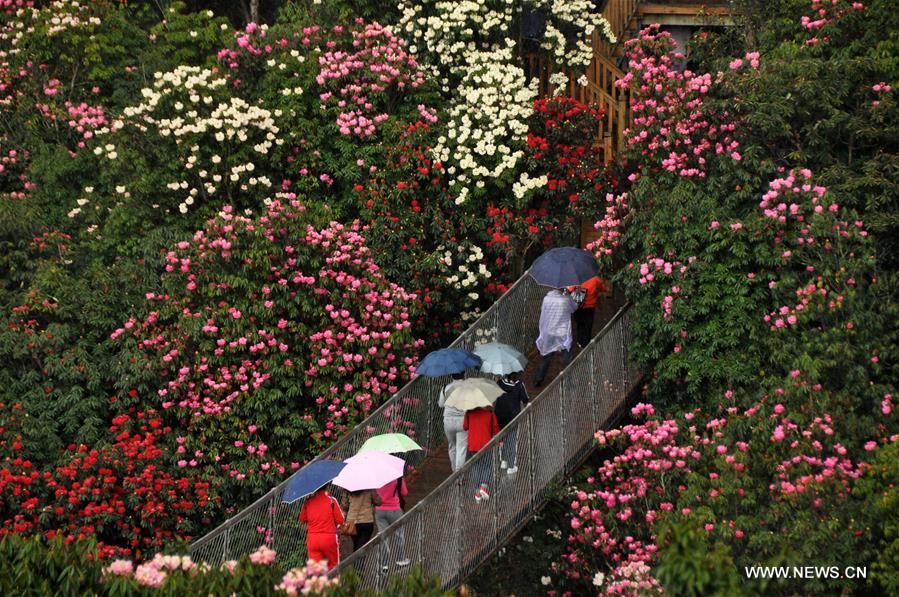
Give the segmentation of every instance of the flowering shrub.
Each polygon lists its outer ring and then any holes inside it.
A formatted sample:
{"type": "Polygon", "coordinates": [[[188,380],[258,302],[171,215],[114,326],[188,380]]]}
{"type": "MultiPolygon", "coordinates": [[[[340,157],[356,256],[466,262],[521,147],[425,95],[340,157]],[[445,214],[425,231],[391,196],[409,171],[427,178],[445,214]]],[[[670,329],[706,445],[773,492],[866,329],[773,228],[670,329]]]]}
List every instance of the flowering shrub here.
{"type": "MultiPolygon", "coordinates": [[[[885,241],[867,225],[881,216],[880,208],[862,202],[833,173],[854,177],[881,160],[866,153],[864,167],[819,146],[813,127],[831,130],[835,121],[859,123],[881,118],[866,101],[885,76],[868,72],[868,82],[847,93],[854,108],[831,106],[795,120],[783,111],[783,96],[805,96],[809,89],[789,77],[843,66],[803,55],[804,66],[786,78],[781,71],[797,52],[811,54],[824,50],[785,47],[771,53],[750,51],[722,59],[716,75],[677,74],[668,56],[669,38],[649,28],[629,49],[635,114],[628,156],[638,169],[621,201],[623,214],[611,205],[598,227],[616,234],[596,245],[597,252],[627,263],[616,279],[634,303],[632,321],[635,338],[632,355],[648,367],[646,394],[655,405],[641,405],[631,413],[649,420],[597,435],[601,443],[615,451],[574,495],[565,557],[550,577],[562,591],[632,594],[636,592],[709,593],[735,586],[734,567],[814,562],[884,566],[894,539],[887,524],[873,521],[868,511],[890,501],[895,492],[881,468],[870,465],[895,451],[898,430],[893,414],[894,381],[884,366],[885,354],[895,352],[895,303],[880,248],[885,241]],[[816,171],[794,163],[798,156],[815,156],[816,171]],[[767,134],[783,125],[792,130],[788,136],[767,134]],[[809,136],[799,139],[794,125],[809,136]]],[[[781,579],[758,589],[789,592],[846,590],[841,580],[781,579]]],[[[895,583],[894,574],[872,581],[873,590],[895,583]]],[[[840,20],[841,27],[859,17],[857,13],[840,20]]]]}
{"type": "Polygon", "coordinates": [[[178,467],[212,469],[229,476],[234,490],[248,496],[271,482],[268,475],[280,475],[312,456],[399,388],[414,357],[418,341],[412,340],[408,307],[414,296],[386,280],[372,260],[358,224],[346,226],[333,222],[319,229],[298,199],[288,195],[273,200],[263,215],[253,218],[237,215],[229,206],[188,241],[181,241],[167,253],[163,291],[147,293],[147,315],[129,318],[111,337],[125,344],[120,384],[158,395],[158,407],[180,426],[178,467]]]}
{"type": "MultiPolygon", "coordinates": [[[[705,98],[721,81],[723,74],[696,74],[688,70],[681,72],[675,67],[676,61],[683,60],[685,56],[675,52],[676,44],[669,33],[659,31],[659,25],[653,25],[640,32],[640,37],[627,41],[629,72],[615,84],[622,86],[632,86],[635,91],[630,104],[634,117],[634,123],[626,132],[628,146],[638,147],[641,167],[653,171],[659,168],[687,177],[705,177],[709,161],[718,155],[725,155],[736,161],[740,161],[739,142],[735,136],[737,125],[733,115],[725,111],[714,112],[705,106],[705,98]]],[[[745,65],[750,68],[759,68],[759,52],[746,54],[745,65]]],[[[743,59],[736,59],[730,65],[731,70],[741,70],[744,65],[743,59]]]]}
{"type": "Polygon", "coordinates": [[[552,55],[559,66],[581,68],[588,66],[592,56],[592,36],[599,28],[607,38],[614,40],[610,27],[593,2],[551,2],[547,0],[495,3],[485,1],[454,3],[431,0],[412,2],[401,0],[398,4],[400,15],[399,28],[410,42],[410,49],[439,84],[448,102],[447,131],[434,148],[435,155],[446,167],[451,179],[450,186],[460,204],[472,198],[477,199],[517,179],[521,185],[526,185],[527,178],[520,170],[528,119],[533,111],[532,103],[536,96],[535,81],[527,81],[515,53],[515,41],[508,37],[522,10],[543,12],[548,18],[542,50],[552,55]],[[571,41],[560,30],[574,30],[571,41]]]}
{"type": "MultiPolygon", "coordinates": [[[[7,456],[0,471],[0,510],[3,521],[1,533],[42,534],[48,538],[59,536],[68,540],[96,537],[101,555],[129,553],[161,546],[177,537],[189,537],[203,524],[209,524],[209,513],[214,509],[209,482],[170,470],[168,463],[172,456],[167,448],[172,432],[155,411],[132,412],[115,417],[109,432],[116,439],[111,445],[92,448],[84,445],[70,446],[54,469],[42,471],[25,456],[7,456]]],[[[4,428],[4,442],[15,450],[20,438],[4,428]]]]}
{"type": "Polygon", "coordinates": [[[442,163],[432,157],[429,144],[435,136],[429,123],[418,121],[405,130],[398,144],[387,151],[387,166],[365,185],[357,185],[357,199],[361,217],[368,225],[366,235],[388,277],[415,292],[419,308],[417,326],[421,329],[430,328],[433,340],[453,338],[480,303],[480,291],[491,277],[483,251],[477,243],[482,233],[482,217],[471,205],[456,205],[449,187],[448,175],[442,163]]]}
{"type": "Polygon", "coordinates": [[[143,102],[125,108],[121,119],[97,130],[89,147],[95,155],[111,164],[98,167],[105,175],[98,184],[87,185],[68,216],[74,218],[84,212],[88,225],[109,218],[108,210],[131,227],[143,220],[144,225],[167,221],[176,216],[206,206],[200,213],[208,213],[229,199],[241,209],[255,205],[249,198],[268,193],[273,184],[271,170],[267,165],[257,166],[277,146],[283,143],[274,117],[281,115],[231,95],[226,79],[210,70],[198,67],[182,66],[169,73],[157,73],[152,87],[142,90],[143,102]]]}
{"type": "MultiPolygon", "coordinates": [[[[631,594],[659,587],[650,570],[658,563],[659,551],[668,547],[658,534],[662,527],[689,519],[705,531],[708,543],[721,542],[738,566],[778,562],[789,565],[812,561],[836,561],[846,565],[867,563],[855,507],[849,497],[856,480],[865,472],[865,465],[850,456],[850,450],[860,455],[860,445],[845,447],[839,439],[848,429],[826,413],[816,413],[809,402],[791,412],[773,396],[750,408],[724,407],[710,415],[695,408],[678,420],[655,417],[652,406],[638,405],[632,413],[649,419],[620,429],[596,433],[599,444],[621,447],[621,454],[605,462],[582,490],[574,494],[567,555],[554,571],[567,577],[566,588],[598,586],[603,594],[631,594]],[[856,531],[835,543],[827,528],[848,528],[856,531]],[[599,552],[604,562],[596,575],[593,554],[599,552]],[[778,559],[784,553],[790,554],[786,563],[778,559]],[[752,511],[745,510],[746,503],[754,504],[752,511]]],[[[797,401],[809,390],[781,390],[778,400],[797,401]]],[[[879,441],[892,445],[899,437],[893,435],[879,441]]]]}
{"type": "MultiPolygon", "coordinates": [[[[57,539],[43,541],[6,535],[0,539],[0,589],[4,594],[125,595],[249,594],[270,597],[299,594],[338,597],[373,597],[380,593],[361,587],[357,576],[350,570],[338,579],[328,579],[323,564],[310,561],[303,566],[287,570],[280,567],[277,560],[253,562],[248,557],[214,566],[204,562],[195,562],[187,555],[157,553],[144,561],[122,558],[109,561],[100,559],[93,543],[88,540],[67,543],[57,539]]],[[[391,579],[384,590],[390,594],[421,595],[425,597],[444,597],[450,594],[442,590],[439,578],[425,578],[417,568],[406,577],[391,579]]],[[[275,553],[267,549],[267,556],[275,553]]]]}
{"type": "Polygon", "coordinates": [[[400,124],[421,118],[422,112],[432,118],[430,91],[423,72],[409,51],[405,41],[377,22],[367,23],[357,18],[347,23],[328,27],[287,23],[272,26],[249,24],[244,31],[236,31],[233,45],[218,52],[218,59],[223,64],[236,94],[263,99],[267,106],[280,111],[281,135],[285,151],[278,164],[283,173],[282,188],[328,196],[338,208],[350,206],[353,186],[365,180],[383,164],[382,141],[392,142],[400,124]]]}
{"type": "Polygon", "coordinates": [[[505,194],[494,199],[488,207],[488,214],[493,220],[487,231],[491,236],[490,244],[521,264],[530,249],[535,248],[542,250],[552,244],[576,243],[577,221],[579,217],[593,214],[605,187],[615,188],[618,180],[604,166],[599,148],[593,143],[603,112],[570,98],[555,97],[535,100],[527,136],[527,169],[513,186],[511,195],[505,194]]]}

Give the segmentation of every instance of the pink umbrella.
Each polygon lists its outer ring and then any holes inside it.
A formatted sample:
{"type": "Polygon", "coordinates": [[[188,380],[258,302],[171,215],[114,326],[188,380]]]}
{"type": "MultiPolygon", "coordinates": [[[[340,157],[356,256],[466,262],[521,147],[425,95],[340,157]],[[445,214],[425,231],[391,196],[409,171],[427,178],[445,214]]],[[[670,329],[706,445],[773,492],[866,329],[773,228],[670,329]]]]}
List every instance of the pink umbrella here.
{"type": "Polygon", "coordinates": [[[405,460],[383,452],[370,451],[359,454],[345,460],[346,467],[333,479],[332,483],[350,491],[356,491],[368,489],[377,489],[404,475],[405,460]]]}

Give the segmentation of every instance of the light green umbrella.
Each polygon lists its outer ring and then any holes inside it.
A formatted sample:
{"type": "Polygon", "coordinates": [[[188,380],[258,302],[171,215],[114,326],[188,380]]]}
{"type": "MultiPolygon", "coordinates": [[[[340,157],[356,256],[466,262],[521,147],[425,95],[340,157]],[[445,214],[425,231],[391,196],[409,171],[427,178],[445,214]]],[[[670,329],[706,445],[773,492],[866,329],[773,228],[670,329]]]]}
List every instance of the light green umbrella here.
{"type": "Polygon", "coordinates": [[[478,345],[473,352],[482,359],[481,371],[487,373],[501,375],[505,375],[510,373],[523,371],[527,364],[527,358],[515,348],[507,344],[496,342],[478,345]]]}
{"type": "Polygon", "coordinates": [[[373,451],[391,454],[405,452],[422,449],[420,445],[403,433],[387,433],[373,436],[366,440],[357,453],[371,452],[373,451]]]}
{"type": "Polygon", "coordinates": [[[482,407],[492,406],[496,399],[505,392],[493,381],[485,378],[470,378],[462,381],[449,393],[445,405],[466,411],[482,407]]]}

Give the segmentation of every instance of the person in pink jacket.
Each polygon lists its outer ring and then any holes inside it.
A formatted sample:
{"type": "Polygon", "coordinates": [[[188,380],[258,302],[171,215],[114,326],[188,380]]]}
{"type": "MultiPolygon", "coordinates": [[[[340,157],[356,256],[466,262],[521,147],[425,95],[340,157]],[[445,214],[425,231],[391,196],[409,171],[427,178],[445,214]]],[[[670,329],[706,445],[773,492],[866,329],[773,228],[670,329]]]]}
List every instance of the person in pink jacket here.
{"type": "MultiPolygon", "coordinates": [[[[388,483],[377,490],[381,503],[375,509],[375,520],[379,534],[383,532],[403,515],[403,506],[404,499],[408,492],[404,479],[402,477],[388,483]]],[[[397,566],[405,566],[411,563],[405,554],[404,533],[401,527],[393,536],[396,542],[397,566]]],[[[381,549],[380,563],[383,571],[388,568],[388,560],[390,556],[390,550],[385,540],[381,549]]]]}

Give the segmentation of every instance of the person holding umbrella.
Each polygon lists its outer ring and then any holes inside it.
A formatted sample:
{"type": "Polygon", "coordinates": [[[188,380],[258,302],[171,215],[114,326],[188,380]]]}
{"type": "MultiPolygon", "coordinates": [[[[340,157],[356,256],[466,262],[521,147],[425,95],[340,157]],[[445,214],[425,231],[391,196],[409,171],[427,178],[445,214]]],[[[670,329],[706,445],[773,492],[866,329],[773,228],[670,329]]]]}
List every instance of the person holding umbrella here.
{"type": "Polygon", "coordinates": [[[607,292],[607,288],[603,281],[596,275],[579,285],[568,286],[568,291],[573,292],[577,289],[582,288],[585,292],[584,299],[575,313],[573,317],[577,332],[577,341],[580,348],[586,347],[592,337],[592,332],[595,310],[598,300],[600,294],[607,292]]]}
{"type": "MultiPolygon", "coordinates": [[[[527,358],[511,345],[495,342],[490,342],[476,347],[473,352],[482,358],[481,372],[498,375],[497,385],[504,393],[495,401],[494,410],[500,430],[506,427],[518,414],[529,399],[524,385],[518,376],[527,364],[527,358]]],[[[511,429],[501,447],[501,460],[500,469],[506,469],[509,475],[517,473],[516,459],[517,445],[517,429],[511,429]]]]}
{"type": "Polygon", "coordinates": [[[454,373],[452,377],[452,381],[442,388],[438,400],[438,405],[444,409],[443,421],[445,434],[448,442],[447,448],[451,469],[454,473],[465,463],[468,447],[468,432],[463,427],[465,411],[446,405],[447,396],[464,380],[464,373],[454,373]]]}
{"type": "Polygon", "coordinates": [[[539,323],[539,335],[536,341],[536,345],[540,355],[540,362],[535,377],[534,385],[539,388],[543,382],[552,361],[557,354],[562,354],[565,367],[571,362],[572,328],[571,316],[577,310],[577,305],[565,290],[553,289],[543,298],[539,323]]]}
{"type": "MultiPolygon", "coordinates": [[[[498,423],[492,409],[493,404],[503,392],[494,381],[482,378],[473,378],[462,381],[449,395],[446,401],[446,405],[465,411],[462,427],[469,432],[468,441],[468,456],[470,457],[483,448],[499,430],[498,423]]],[[[479,486],[474,499],[479,502],[483,499],[489,499],[490,463],[488,459],[482,458],[478,463],[474,472],[474,478],[479,486]]]]}
{"type": "MultiPolygon", "coordinates": [[[[403,515],[402,498],[408,493],[403,477],[406,462],[402,459],[387,453],[370,450],[358,454],[346,460],[346,467],[334,478],[333,483],[350,491],[360,491],[368,489],[377,489],[376,499],[379,503],[375,505],[374,520],[380,534],[403,515]]],[[[410,561],[405,555],[403,529],[399,529],[394,535],[397,549],[397,565],[402,566],[408,565],[410,561]]],[[[380,558],[381,566],[386,569],[389,552],[387,541],[383,541],[380,558]]]]}
{"type": "Polygon", "coordinates": [[[315,561],[327,561],[328,571],[339,564],[339,550],[338,527],[344,523],[344,515],[336,499],[332,496],[322,487],[315,491],[312,496],[307,499],[300,512],[300,522],[307,524],[307,548],[308,558],[315,561]]]}
{"type": "MultiPolygon", "coordinates": [[[[408,491],[403,477],[399,477],[376,490],[382,503],[375,508],[375,518],[379,533],[383,533],[388,527],[404,515],[403,504],[408,491]]],[[[405,556],[404,529],[400,528],[395,534],[397,554],[396,566],[406,566],[410,564],[410,560],[405,556]]],[[[384,542],[385,548],[380,555],[382,571],[388,569],[387,560],[389,553],[384,542]]]]}
{"type": "Polygon", "coordinates": [[[446,406],[446,400],[451,391],[464,379],[464,373],[467,368],[480,366],[482,361],[479,356],[467,350],[458,348],[444,348],[430,353],[424,358],[416,370],[417,374],[433,377],[440,377],[446,375],[452,375],[452,381],[441,390],[438,399],[438,405],[444,409],[444,428],[448,443],[448,455],[450,462],[451,468],[454,472],[464,464],[465,460],[467,441],[467,433],[462,429],[463,411],[455,408],[446,406]]]}
{"type": "Polygon", "coordinates": [[[539,335],[536,344],[542,358],[535,377],[535,386],[539,387],[544,380],[552,359],[556,354],[561,353],[566,366],[571,360],[572,329],[571,316],[577,308],[577,304],[564,289],[573,285],[579,285],[597,275],[599,271],[594,255],[588,251],[572,247],[560,247],[546,252],[537,259],[528,271],[529,275],[542,285],[553,287],[543,300],[539,323],[539,335]]]}
{"type": "Polygon", "coordinates": [[[346,467],[345,463],[325,459],[314,461],[303,467],[288,480],[281,498],[284,503],[291,503],[311,495],[302,507],[299,520],[307,525],[307,549],[308,557],[316,561],[326,560],[330,570],[339,563],[339,554],[337,529],[344,521],[343,514],[337,502],[324,490],[324,486],[333,480],[346,467]]]}
{"type": "Polygon", "coordinates": [[[348,504],[346,518],[347,523],[351,523],[351,528],[347,529],[352,539],[353,551],[357,550],[371,539],[374,529],[374,508],[381,503],[381,499],[373,488],[364,490],[350,491],[348,495],[348,504]]]}

